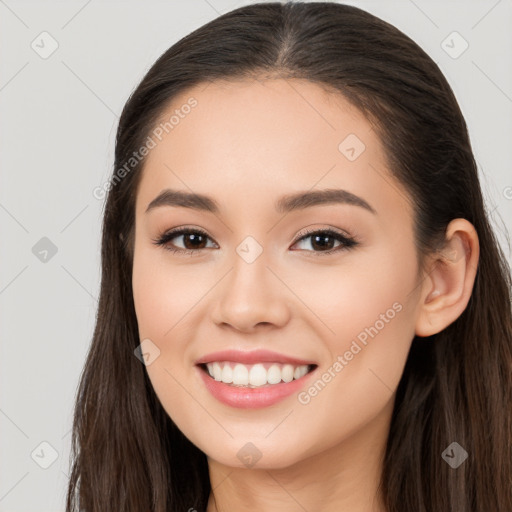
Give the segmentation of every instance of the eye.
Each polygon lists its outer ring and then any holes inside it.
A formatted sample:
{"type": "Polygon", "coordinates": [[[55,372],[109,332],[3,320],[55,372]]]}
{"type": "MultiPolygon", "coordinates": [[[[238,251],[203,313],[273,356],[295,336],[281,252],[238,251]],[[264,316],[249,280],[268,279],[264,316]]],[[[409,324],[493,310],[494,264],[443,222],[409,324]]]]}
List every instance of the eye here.
{"type": "Polygon", "coordinates": [[[182,253],[192,255],[202,249],[206,248],[204,245],[209,236],[202,230],[195,228],[194,229],[188,228],[179,228],[166,232],[153,241],[154,245],[161,246],[167,250],[177,253],[182,253]],[[170,241],[177,238],[182,238],[185,248],[177,247],[170,241]]]}
{"type": "Polygon", "coordinates": [[[321,230],[310,230],[300,234],[298,240],[294,245],[302,242],[311,239],[308,245],[313,248],[321,248],[317,251],[313,250],[316,256],[327,255],[340,251],[349,249],[358,245],[359,243],[353,238],[344,235],[331,229],[325,229],[321,230]],[[337,241],[341,244],[333,248],[333,243],[337,241]]]}
{"type": "MultiPolygon", "coordinates": [[[[174,253],[180,253],[190,255],[198,254],[200,250],[207,248],[205,245],[210,238],[205,232],[197,228],[189,228],[183,227],[167,231],[152,241],[154,244],[174,253]],[[183,247],[177,247],[171,240],[182,238],[183,247]]],[[[313,249],[313,253],[318,256],[331,254],[343,250],[347,250],[360,244],[355,239],[344,235],[331,229],[324,229],[322,230],[311,230],[301,233],[297,241],[292,245],[296,245],[309,239],[311,239],[310,245],[313,249]],[[332,242],[339,242],[338,246],[332,248],[332,242]],[[320,248],[320,250],[315,250],[315,248],[320,248]]],[[[215,242],[214,247],[218,247],[215,242]]]]}

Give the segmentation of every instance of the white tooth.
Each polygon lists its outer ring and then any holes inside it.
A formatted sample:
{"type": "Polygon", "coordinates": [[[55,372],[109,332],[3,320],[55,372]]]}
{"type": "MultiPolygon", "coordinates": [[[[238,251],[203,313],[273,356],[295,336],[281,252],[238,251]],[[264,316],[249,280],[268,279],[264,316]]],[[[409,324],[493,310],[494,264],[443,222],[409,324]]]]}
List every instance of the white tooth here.
{"type": "Polygon", "coordinates": [[[285,364],[281,372],[282,378],[283,381],[287,383],[292,381],[293,380],[294,372],[294,367],[289,364],[285,364]]]}
{"type": "Polygon", "coordinates": [[[303,365],[295,368],[294,375],[294,379],[298,379],[302,377],[307,373],[308,369],[308,365],[303,365]]]}
{"type": "Polygon", "coordinates": [[[267,372],[262,364],[257,364],[251,367],[249,374],[249,384],[253,386],[264,386],[267,382],[267,372]]]}
{"type": "Polygon", "coordinates": [[[290,364],[281,365],[273,364],[266,371],[264,365],[260,363],[251,366],[250,370],[246,365],[240,364],[236,364],[234,368],[227,362],[214,362],[205,364],[211,377],[218,381],[239,386],[243,386],[260,387],[266,384],[279,384],[282,380],[286,383],[290,382],[295,379],[299,379],[308,373],[309,365],[303,365],[295,367],[290,364]]]}
{"type": "Polygon", "coordinates": [[[267,382],[270,384],[277,384],[282,381],[281,380],[281,370],[279,366],[274,364],[267,370],[267,382]]]}
{"type": "Polygon", "coordinates": [[[213,364],[213,368],[214,378],[216,381],[221,381],[222,370],[220,365],[218,362],[214,362],[213,364]]]}
{"type": "Polygon", "coordinates": [[[233,370],[229,364],[230,363],[225,363],[223,368],[222,371],[221,379],[223,383],[232,383],[233,381],[233,370]]]}
{"type": "Polygon", "coordinates": [[[238,385],[248,385],[249,381],[249,375],[248,370],[244,365],[240,364],[236,364],[233,370],[233,384],[238,385]]]}

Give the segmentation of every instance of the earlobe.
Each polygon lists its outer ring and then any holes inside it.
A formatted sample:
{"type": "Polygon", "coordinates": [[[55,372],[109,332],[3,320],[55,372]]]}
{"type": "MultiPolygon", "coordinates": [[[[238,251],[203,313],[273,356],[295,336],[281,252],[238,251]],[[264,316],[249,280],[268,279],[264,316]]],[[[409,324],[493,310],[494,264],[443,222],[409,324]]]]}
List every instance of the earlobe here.
{"type": "Polygon", "coordinates": [[[430,271],[424,279],[416,322],[415,335],[422,337],[430,336],[441,331],[456,320],[466,308],[472,292],[476,274],[479,256],[479,245],[477,233],[473,225],[465,219],[453,219],[446,229],[446,244],[442,251],[434,254],[430,271]]]}

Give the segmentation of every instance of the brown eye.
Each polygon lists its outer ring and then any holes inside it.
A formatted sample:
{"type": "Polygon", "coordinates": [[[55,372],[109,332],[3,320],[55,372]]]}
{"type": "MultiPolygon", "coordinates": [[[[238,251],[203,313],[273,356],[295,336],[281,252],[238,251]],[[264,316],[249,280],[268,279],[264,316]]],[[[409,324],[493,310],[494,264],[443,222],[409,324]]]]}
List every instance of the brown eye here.
{"type": "Polygon", "coordinates": [[[310,239],[309,245],[314,253],[318,253],[318,255],[330,254],[342,250],[348,249],[359,244],[352,238],[347,237],[335,231],[328,229],[330,230],[322,230],[310,231],[302,235],[294,245],[307,240],[310,239]],[[337,246],[333,246],[336,242],[340,242],[337,246]]]}
{"type": "Polygon", "coordinates": [[[190,254],[207,248],[205,244],[206,244],[209,237],[206,233],[200,230],[187,228],[179,228],[165,233],[152,242],[155,244],[173,252],[182,252],[190,254]],[[182,239],[183,248],[176,245],[172,240],[178,240],[182,239]]]}
{"type": "Polygon", "coordinates": [[[206,237],[201,234],[191,232],[186,234],[180,235],[183,237],[183,241],[185,248],[190,249],[200,249],[204,248],[206,237]]]}

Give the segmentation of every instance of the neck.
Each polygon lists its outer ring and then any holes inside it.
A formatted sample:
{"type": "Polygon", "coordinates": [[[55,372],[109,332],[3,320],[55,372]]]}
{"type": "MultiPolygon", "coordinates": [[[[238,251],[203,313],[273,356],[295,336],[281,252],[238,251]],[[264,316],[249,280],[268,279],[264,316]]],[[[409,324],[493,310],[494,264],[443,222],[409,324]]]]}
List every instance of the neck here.
{"type": "Polygon", "coordinates": [[[331,448],[303,459],[289,467],[276,469],[238,468],[228,467],[208,457],[210,479],[212,490],[208,503],[207,512],[224,512],[234,510],[249,510],[256,512],[311,510],[318,512],[386,512],[378,489],[382,472],[382,464],[394,400],[391,399],[381,413],[360,430],[331,448]]]}

